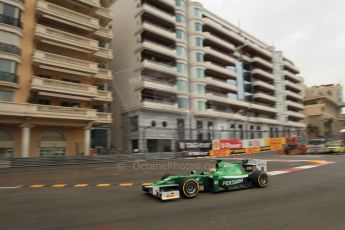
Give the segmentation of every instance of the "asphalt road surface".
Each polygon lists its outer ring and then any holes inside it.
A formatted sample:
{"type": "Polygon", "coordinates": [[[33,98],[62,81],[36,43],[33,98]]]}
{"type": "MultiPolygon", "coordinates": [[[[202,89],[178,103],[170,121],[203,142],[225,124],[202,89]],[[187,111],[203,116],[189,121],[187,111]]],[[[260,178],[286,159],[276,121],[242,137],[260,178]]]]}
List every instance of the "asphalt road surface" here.
{"type": "Polygon", "coordinates": [[[281,156],[271,153],[261,153],[249,155],[239,155],[227,158],[252,157],[270,160],[268,166],[270,173],[268,188],[241,190],[214,194],[210,193],[202,193],[193,199],[181,199],[173,201],[162,202],[146,195],[141,190],[142,183],[157,181],[164,173],[187,174],[191,169],[204,170],[214,165],[216,159],[191,159],[164,161],[139,162],[85,166],[56,167],[25,170],[20,169],[14,170],[0,171],[0,230],[31,229],[94,229],[98,230],[123,229],[209,229],[304,230],[345,230],[345,155],[327,155],[281,156]],[[309,168],[310,164],[317,167],[309,168]]]}

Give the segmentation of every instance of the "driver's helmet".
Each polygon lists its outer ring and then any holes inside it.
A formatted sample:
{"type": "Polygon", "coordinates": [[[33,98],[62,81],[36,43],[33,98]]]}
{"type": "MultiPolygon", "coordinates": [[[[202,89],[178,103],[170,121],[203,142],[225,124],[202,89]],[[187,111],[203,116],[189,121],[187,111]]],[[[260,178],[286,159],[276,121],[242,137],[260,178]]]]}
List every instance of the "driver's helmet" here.
{"type": "Polygon", "coordinates": [[[212,173],[216,172],[216,168],[212,167],[210,168],[209,168],[208,172],[211,173],[212,173]]]}

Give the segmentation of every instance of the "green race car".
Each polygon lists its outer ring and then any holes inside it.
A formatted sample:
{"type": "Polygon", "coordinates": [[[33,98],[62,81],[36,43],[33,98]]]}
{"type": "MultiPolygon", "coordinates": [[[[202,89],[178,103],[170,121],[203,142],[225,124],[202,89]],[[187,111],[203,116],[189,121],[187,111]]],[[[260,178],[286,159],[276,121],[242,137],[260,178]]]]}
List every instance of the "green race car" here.
{"type": "Polygon", "coordinates": [[[179,176],[168,174],[162,176],[161,180],[155,183],[149,185],[143,186],[143,190],[149,194],[162,200],[168,200],[180,198],[180,194],[186,198],[193,198],[197,196],[200,191],[213,192],[218,192],[228,190],[234,190],[253,187],[266,187],[268,182],[267,167],[267,161],[248,159],[241,162],[233,162],[217,161],[215,169],[205,172],[197,173],[193,170],[189,175],[179,176]]]}

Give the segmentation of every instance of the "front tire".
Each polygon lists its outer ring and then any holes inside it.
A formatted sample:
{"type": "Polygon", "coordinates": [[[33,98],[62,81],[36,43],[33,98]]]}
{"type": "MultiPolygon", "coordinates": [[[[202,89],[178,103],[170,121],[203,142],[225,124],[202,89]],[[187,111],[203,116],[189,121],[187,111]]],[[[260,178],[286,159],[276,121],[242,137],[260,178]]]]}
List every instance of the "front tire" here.
{"type": "Polygon", "coordinates": [[[266,172],[261,172],[263,171],[256,170],[256,172],[255,170],[251,176],[251,180],[252,178],[253,184],[257,187],[262,188],[267,186],[268,180],[268,176],[266,172]]]}
{"type": "Polygon", "coordinates": [[[199,185],[197,181],[193,179],[188,179],[184,181],[180,184],[180,191],[185,198],[193,198],[197,196],[199,192],[199,185]]]}

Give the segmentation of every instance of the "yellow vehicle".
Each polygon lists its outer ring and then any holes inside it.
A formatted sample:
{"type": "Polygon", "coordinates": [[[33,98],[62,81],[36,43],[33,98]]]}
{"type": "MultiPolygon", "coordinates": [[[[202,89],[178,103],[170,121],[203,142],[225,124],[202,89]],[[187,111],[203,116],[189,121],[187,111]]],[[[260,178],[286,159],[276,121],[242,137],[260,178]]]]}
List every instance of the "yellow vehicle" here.
{"type": "Polygon", "coordinates": [[[325,153],[345,153],[345,146],[343,142],[341,141],[335,141],[327,143],[326,142],[325,149],[325,153]]]}

